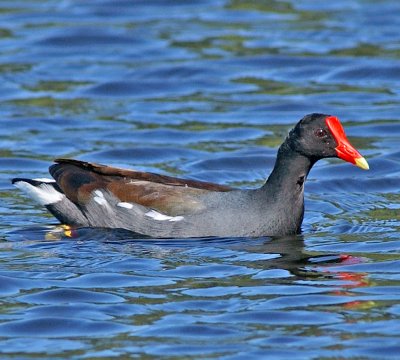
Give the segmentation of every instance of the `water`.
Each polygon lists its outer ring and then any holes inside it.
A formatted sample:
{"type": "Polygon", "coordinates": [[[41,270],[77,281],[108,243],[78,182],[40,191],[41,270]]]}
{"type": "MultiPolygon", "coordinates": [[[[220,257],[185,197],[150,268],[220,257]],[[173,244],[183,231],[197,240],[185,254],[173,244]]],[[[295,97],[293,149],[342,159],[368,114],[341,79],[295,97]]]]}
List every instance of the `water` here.
{"type": "Polygon", "coordinates": [[[24,359],[119,358],[155,358],[159,357],[209,359],[287,358],[298,359],[323,358],[398,359],[400,327],[400,151],[399,93],[400,70],[400,3],[396,1],[341,0],[333,3],[308,1],[89,1],[25,1],[2,1],[0,5],[0,215],[0,350],[2,358],[24,359]],[[260,185],[273,165],[276,149],[289,129],[303,114],[319,111],[340,117],[352,142],[367,158],[372,170],[365,172],[341,161],[321,161],[312,171],[306,187],[306,212],[302,236],[278,239],[201,239],[145,240],[126,232],[84,229],[67,234],[50,216],[10,186],[10,177],[46,177],[48,166],[55,157],[70,157],[245,187],[260,185]]]}

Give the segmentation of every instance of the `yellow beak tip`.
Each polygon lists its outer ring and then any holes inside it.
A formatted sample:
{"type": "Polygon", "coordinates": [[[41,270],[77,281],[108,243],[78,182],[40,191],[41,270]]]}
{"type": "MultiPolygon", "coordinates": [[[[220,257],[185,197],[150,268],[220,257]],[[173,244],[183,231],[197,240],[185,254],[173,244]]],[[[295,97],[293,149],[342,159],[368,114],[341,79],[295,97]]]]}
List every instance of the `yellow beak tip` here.
{"type": "Polygon", "coordinates": [[[355,159],[355,165],[359,167],[364,170],[369,170],[369,165],[365,159],[366,158],[363,157],[355,159]]]}

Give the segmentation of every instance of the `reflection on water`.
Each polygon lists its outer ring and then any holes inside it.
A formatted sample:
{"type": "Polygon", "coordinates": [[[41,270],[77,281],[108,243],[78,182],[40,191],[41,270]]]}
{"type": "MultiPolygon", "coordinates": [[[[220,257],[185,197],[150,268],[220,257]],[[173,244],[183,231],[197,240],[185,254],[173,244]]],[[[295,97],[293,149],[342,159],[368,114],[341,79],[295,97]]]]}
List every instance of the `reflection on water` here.
{"type": "Polygon", "coordinates": [[[0,292],[3,298],[0,314],[0,343],[2,356],[29,358],[113,357],[238,358],[397,358],[399,350],[399,208],[400,141],[399,104],[399,2],[392,0],[374,2],[357,0],[336,2],[223,0],[197,2],[167,1],[25,1],[3,1],[0,5],[0,128],[0,292]],[[318,111],[340,116],[353,143],[367,158],[371,168],[368,173],[336,160],[321,161],[312,171],[306,187],[306,211],[302,236],[278,239],[144,239],[127,232],[99,229],[67,229],[54,225],[54,219],[10,186],[10,177],[46,177],[48,164],[56,157],[70,157],[244,187],[260,186],[273,165],[276,151],[291,126],[305,114],[318,111]]]}
{"type": "MultiPolygon", "coordinates": [[[[219,354],[229,356],[236,354],[276,349],[278,356],[303,351],[306,355],[339,356],[345,347],[350,354],[362,352],[366,345],[360,341],[360,337],[372,342],[367,348],[373,349],[376,344],[376,332],[385,346],[392,344],[398,333],[394,323],[380,318],[381,311],[396,312],[399,294],[395,286],[398,262],[393,255],[383,254],[375,260],[376,254],[339,253],[322,250],[324,238],[299,236],[286,238],[161,240],[136,238],[127,231],[85,229],[69,230],[53,227],[41,230],[37,227],[11,233],[1,247],[2,258],[7,260],[2,272],[2,293],[14,302],[2,312],[3,322],[0,326],[2,345],[14,347],[13,339],[27,336],[41,339],[33,352],[47,352],[44,347],[59,341],[66,344],[62,351],[73,354],[76,348],[83,352],[99,350],[95,345],[96,339],[102,339],[100,349],[124,354],[132,352],[157,356],[166,351],[171,355],[219,354]],[[371,310],[378,318],[373,322],[375,331],[371,333],[371,310]],[[339,340],[342,346],[336,349],[339,340]]],[[[330,237],[331,247],[340,247],[340,237],[330,237]]]]}

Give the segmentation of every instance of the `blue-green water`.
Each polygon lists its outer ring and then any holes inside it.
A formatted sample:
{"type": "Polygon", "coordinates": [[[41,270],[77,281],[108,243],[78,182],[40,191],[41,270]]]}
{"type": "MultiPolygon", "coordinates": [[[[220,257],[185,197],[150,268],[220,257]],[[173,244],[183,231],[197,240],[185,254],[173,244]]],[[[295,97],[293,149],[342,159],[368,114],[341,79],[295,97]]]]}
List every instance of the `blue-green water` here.
{"type": "Polygon", "coordinates": [[[0,1],[0,358],[26,359],[117,358],[274,359],[396,359],[400,351],[400,120],[400,3],[394,0],[286,1],[110,1],[0,1]],[[70,157],[245,187],[260,185],[273,165],[276,150],[290,127],[309,112],[325,112],[340,117],[351,140],[370,162],[369,173],[339,161],[321,161],[312,171],[306,187],[306,211],[302,237],[278,239],[242,239],[142,240],[127,232],[84,229],[66,235],[53,218],[9,185],[12,177],[45,177],[53,157],[70,157]]]}

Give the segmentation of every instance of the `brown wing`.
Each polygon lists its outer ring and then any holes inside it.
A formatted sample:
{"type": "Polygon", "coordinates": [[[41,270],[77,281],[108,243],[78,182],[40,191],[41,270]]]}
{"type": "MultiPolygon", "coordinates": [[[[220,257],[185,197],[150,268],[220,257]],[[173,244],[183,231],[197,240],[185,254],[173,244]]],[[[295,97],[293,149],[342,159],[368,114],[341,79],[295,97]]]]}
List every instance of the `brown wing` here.
{"type": "Polygon", "coordinates": [[[93,191],[97,189],[108,190],[122,202],[137,203],[155,209],[171,216],[180,215],[201,210],[203,206],[200,197],[209,191],[224,192],[234,190],[230,187],[211,183],[173,177],[146,172],[118,168],[71,159],[55,159],[56,164],[50,167],[49,171],[67,197],[76,204],[84,205],[91,199],[93,191]]]}

